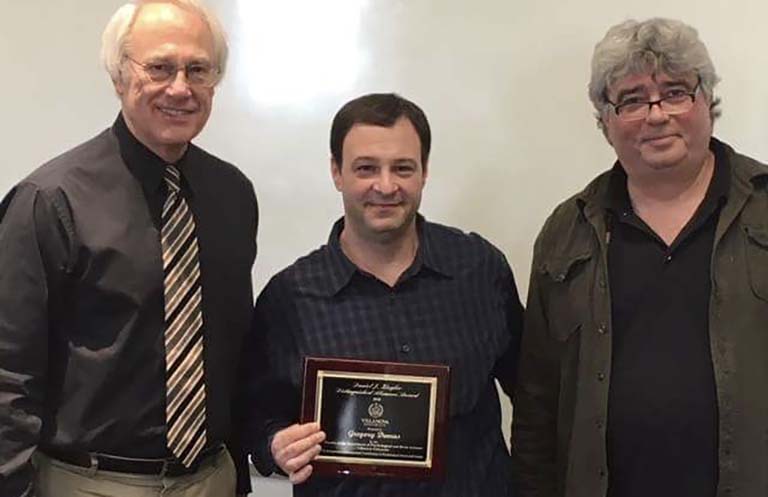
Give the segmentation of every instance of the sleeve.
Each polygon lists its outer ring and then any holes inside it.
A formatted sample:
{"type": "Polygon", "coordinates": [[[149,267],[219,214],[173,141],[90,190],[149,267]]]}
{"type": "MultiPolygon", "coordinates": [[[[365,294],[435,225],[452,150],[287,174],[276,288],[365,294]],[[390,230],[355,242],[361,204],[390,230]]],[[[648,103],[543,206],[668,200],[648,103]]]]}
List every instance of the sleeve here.
{"type": "Polygon", "coordinates": [[[538,272],[541,240],[540,236],[535,248],[526,310],[513,417],[512,451],[521,497],[555,497],[556,490],[557,419],[560,375],[558,350],[550,337],[545,301],[545,283],[538,272]]]}
{"type": "MultiPolygon", "coordinates": [[[[236,491],[237,495],[245,495],[252,491],[249,472],[247,443],[244,441],[248,419],[248,408],[247,389],[242,386],[248,383],[244,380],[249,377],[250,362],[252,358],[248,352],[247,342],[250,338],[247,331],[245,338],[236,376],[238,381],[232,405],[232,434],[226,444],[235,465],[237,478],[236,491]]],[[[257,252],[258,218],[258,206],[252,185],[246,179],[248,186],[248,195],[253,208],[252,225],[250,229],[253,233],[253,250],[254,260],[257,252]]],[[[253,294],[249,287],[248,301],[253,303],[253,294]]]]}
{"type": "Polygon", "coordinates": [[[8,194],[0,205],[0,495],[7,497],[33,497],[33,471],[30,459],[37,446],[43,422],[48,357],[48,320],[50,299],[66,269],[68,243],[64,221],[60,218],[61,211],[33,185],[21,184],[8,194]]]}
{"type": "Polygon", "coordinates": [[[509,397],[513,398],[518,366],[518,362],[523,325],[523,309],[519,297],[513,273],[506,259],[501,253],[502,265],[500,281],[503,306],[506,323],[506,328],[509,334],[509,342],[503,355],[497,360],[494,370],[494,375],[504,391],[509,397]]]}
{"type": "MultiPolygon", "coordinates": [[[[251,493],[250,475],[248,461],[248,451],[245,436],[248,418],[247,390],[239,385],[236,392],[232,407],[233,426],[232,435],[226,442],[227,447],[232,457],[236,471],[236,495],[243,495],[251,493]]],[[[236,377],[241,385],[245,383],[249,373],[249,356],[242,352],[236,377]]],[[[243,350],[248,350],[244,345],[243,350]]]]}
{"type": "Polygon", "coordinates": [[[255,307],[253,323],[247,348],[252,367],[248,374],[249,442],[252,461],[259,473],[265,476],[282,472],[275,464],[270,447],[273,436],[282,429],[299,421],[301,392],[299,373],[302,368],[302,361],[292,333],[291,320],[295,315],[293,297],[286,283],[285,272],[274,277],[258,297],[255,307]]]}

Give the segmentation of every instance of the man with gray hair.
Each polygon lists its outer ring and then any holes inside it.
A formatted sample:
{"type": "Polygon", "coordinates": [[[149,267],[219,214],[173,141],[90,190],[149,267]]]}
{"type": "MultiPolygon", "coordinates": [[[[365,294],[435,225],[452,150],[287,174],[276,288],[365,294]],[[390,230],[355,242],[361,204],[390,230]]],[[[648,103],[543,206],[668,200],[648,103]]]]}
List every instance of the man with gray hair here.
{"type": "MultiPolygon", "coordinates": [[[[129,3],[115,13],[104,32],[102,55],[123,108],[111,128],[39,168],[13,188],[0,205],[0,475],[0,496],[51,496],[233,496],[236,490],[235,458],[245,470],[244,452],[233,441],[238,422],[234,420],[239,349],[250,323],[252,296],[250,273],[256,250],[257,205],[252,185],[235,167],[190,144],[209,118],[214,91],[224,72],[228,46],[216,19],[195,0],[154,0],[129,3]]],[[[240,470],[237,492],[249,491],[247,471],[240,470]]]]}
{"type": "Polygon", "coordinates": [[[583,191],[558,206],[547,221],[535,244],[514,416],[513,451],[523,496],[610,497],[768,496],[768,398],[765,394],[768,374],[768,168],[711,136],[718,102],[712,93],[718,79],[706,48],[693,28],[675,20],[652,19],[642,22],[628,21],[611,28],[594,50],[589,94],[597,112],[598,124],[618,158],[612,169],[595,178],[583,191]]]}

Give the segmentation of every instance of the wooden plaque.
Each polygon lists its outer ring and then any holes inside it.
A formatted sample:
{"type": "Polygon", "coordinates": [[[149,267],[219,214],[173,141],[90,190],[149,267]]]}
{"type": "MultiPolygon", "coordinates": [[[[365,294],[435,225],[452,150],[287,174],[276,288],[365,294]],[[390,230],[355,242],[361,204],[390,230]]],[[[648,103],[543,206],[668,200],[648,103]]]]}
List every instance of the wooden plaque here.
{"type": "Polygon", "coordinates": [[[305,361],[301,423],[317,421],[326,435],[320,454],[312,462],[315,474],[340,476],[345,475],[408,478],[440,478],[443,473],[446,426],[448,417],[449,379],[449,366],[308,357],[305,361]]]}

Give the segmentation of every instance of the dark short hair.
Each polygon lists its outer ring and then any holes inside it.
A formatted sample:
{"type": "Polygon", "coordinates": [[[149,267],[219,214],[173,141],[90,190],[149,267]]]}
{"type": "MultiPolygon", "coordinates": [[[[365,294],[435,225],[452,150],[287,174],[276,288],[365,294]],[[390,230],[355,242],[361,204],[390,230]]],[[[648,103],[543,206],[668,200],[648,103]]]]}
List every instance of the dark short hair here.
{"type": "Polygon", "coordinates": [[[394,93],[375,93],[361,96],[346,103],[336,114],[333,120],[330,137],[331,154],[338,167],[341,168],[342,161],[343,143],[346,136],[355,124],[364,124],[388,127],[393,126],[397,120],[403,117],[407,118],[414,127],[420,139],[422,167],[426,167],[429,155],[431,143],[431,133],[429,124],[425,114],[416,104],[394,93]]]}

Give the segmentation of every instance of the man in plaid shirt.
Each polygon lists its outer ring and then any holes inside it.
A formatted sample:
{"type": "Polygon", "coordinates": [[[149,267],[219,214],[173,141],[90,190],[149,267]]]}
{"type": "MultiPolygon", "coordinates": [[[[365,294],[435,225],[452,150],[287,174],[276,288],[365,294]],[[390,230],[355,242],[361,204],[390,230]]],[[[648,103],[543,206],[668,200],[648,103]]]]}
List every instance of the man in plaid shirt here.
{"type": "Polygon", "coordinates": [[[348,102],[335,116],[331,133],[331,172],[336,189],[342,194],[345,216],[334,224],[328,243],[274,276],[257,300],[252,335],[256,369],[250,373],[253,461],[263,474],[281,470],[294,482],[294,496],[499,497],[514,495],[510,457],[502,433],[499,400],[494,382],[497,378],[508,396],[513,390],[521,329],[522,311],[511,269],[502,253],[479,235],[429,222],[417,213],[426,179],[431,136],[426,116],[417,105],[394,94],[370,94],[348,102]],[[325,436],[316,423],[298,424],[303,360],[307,355],[384,361],[446,364],[452,369],[444,477],[421,480],[352,477],[338,478],[312,476],[312,463],[325,436]]]}

